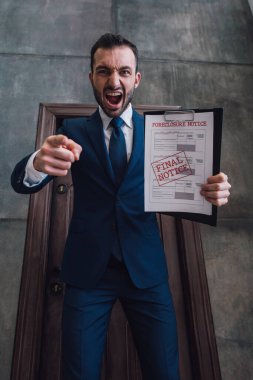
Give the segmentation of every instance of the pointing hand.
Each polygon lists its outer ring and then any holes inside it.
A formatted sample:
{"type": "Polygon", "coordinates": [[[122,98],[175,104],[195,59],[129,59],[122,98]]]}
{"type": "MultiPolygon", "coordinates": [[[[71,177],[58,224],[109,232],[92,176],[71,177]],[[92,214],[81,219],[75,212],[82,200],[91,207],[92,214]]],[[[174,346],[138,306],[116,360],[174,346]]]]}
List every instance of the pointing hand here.
{"type": "Polygon", "coordinates": [[[65,176],[73,163],[78,160],[82,151],[82,147],[76,143],[72,140],[63,135],[52,135],[47,138],[44,142],[41,148],[35,157],[33,164],[35,169],[41,172],[54,176],[65,176]]]}

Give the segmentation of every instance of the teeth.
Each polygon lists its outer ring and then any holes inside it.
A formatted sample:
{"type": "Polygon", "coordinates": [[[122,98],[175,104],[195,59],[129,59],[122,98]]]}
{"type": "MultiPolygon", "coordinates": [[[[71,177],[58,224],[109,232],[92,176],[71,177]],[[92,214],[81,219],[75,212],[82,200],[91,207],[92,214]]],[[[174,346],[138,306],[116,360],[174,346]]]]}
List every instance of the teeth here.
{"type": "Polygon", "coordinates": [[[107,92],[107,95],[112,96],[121,96],[121,93],[115,92],[107,92]]]}

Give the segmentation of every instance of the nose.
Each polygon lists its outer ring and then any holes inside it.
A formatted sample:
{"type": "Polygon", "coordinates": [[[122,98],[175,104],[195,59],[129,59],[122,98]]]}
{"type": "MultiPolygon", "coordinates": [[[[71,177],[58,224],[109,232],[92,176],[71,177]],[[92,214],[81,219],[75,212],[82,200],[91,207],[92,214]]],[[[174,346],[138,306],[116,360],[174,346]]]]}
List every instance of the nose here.
{"type": "Polygon", "coordinates": [[[121,86],[120,79],[120,77],[117,71],[115,69],[111,74],[108,80],[109,81],[109,85],[114,88],[116,88],[120,86],[121,86]]]}

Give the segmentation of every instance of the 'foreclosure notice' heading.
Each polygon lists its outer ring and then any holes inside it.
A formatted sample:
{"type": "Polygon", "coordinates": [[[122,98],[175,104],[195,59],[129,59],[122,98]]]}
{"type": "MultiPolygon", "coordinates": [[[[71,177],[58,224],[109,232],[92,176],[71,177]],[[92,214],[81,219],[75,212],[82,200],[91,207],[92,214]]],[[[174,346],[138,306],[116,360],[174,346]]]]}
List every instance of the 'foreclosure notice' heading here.
{"type": "Polygon", "coordinates": [[[167,122],[154,122],[152,123],[152,127],[196,127],[194,126],[199,127],[207,126],[207,121],[171,121],[167,122]]]}

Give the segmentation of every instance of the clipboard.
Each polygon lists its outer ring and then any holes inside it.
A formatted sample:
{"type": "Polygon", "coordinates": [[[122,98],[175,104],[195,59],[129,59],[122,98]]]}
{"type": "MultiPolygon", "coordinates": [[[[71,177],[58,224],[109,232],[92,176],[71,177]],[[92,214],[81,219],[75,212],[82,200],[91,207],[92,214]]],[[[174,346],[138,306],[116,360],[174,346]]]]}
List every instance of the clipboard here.
{"type": "MultiPolygon", "coordinates": [[[[178,106],[176,110],[172,110],[152,111],[144,112],[145,122],[147,115],[164,115],[164,121],[182,120],[189,121],[194,121],[195,114],[200,113],[213,112],[213,156],[212,171],[212,175],[217,175],[220,171],[221,148],[222,134],[223,108],[219,108],[191,109],[178,109],[178,106]],[[171,116],[175,116],[176,114],[176,118],[171,116]]],[[[211,215],[201,214],[203,213],[168,211],[156,211],[164,214],[173,216],[177,218],[181,218],[214,226],[218,225],[217,224],[217,206],[212,205],[212,210],[211,215]]]]}

